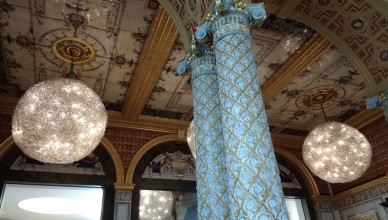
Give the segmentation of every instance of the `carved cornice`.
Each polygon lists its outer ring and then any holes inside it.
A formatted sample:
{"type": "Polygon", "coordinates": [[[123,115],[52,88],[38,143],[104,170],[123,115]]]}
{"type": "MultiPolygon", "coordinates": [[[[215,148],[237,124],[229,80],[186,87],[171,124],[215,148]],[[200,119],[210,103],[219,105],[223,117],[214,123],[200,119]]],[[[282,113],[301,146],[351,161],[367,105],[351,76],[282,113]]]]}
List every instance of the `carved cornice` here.
{"type": "Polygon", "coordinates": [[[334,196],[334,200],[338,200],[343,199],[347,197],[355,194],[360,193],[364,191],[369,190],[380,185],[388,183],[388,176],[385,176],[380,178],[366,183],[356,187],[354,187],[350,189],[337,194],[334,196]]]}
{"type": "Polygon", "coordinates": [[[172,134],[186,132],[190,122],[186,121],[176,120],[172,119],[162,118],[147,116],[139,116],[138,120],[134,120],[119,118],[111,118],[109,114],[108,121],[108,126],[126,128],[154,131],[161,132],[170,133],[172,134]]]}
{"type": "Polygon", "coordinates": [[[276,147],[298,148],[300,149],[302,146],[305,139],[305,137],[296,136],[292,135],[283,134],[279,133],[271,133],[271,136],[273,144],[276,147]]]}
{"type": "Polygon", "coordinates": [[[272,100],[297,77],[305,70],[316,60],[322,55],[322,53],[332,45],[326,38],[316,33],[283,64],[280,69],[276,71],[274,75],[268,79],[262,88],[263,99],[265,104],[268,104],[272,100]]]}
{"type": "Polygon", "coordinates": [[[359,129],[372,122],[385,115],[382,109],[366,109],[364,110],[363,110],[351,118],[346,121],[345,123],[357,129],[359,129]]]}
{"type": "MultiPolygon", "coordinates": [[[[334,209],[339,209],[353,204],[358,202],[367,200],[372,198],[386,193],[388,181],[388,176],[385,176],[358,186],[342,192],[337,194],[333,196],[319,195],[321,196],[312,196],[312,200],[315,202],[326,202],[327,208],[334,209]]],[[[321,206],[317,208],[322,208],[321,206]]]]}
{"type": "Polygon", "coordinates": [[[133,77],[125,100],[123,114],[125,118],[134,119],[139,117],[159,78],[163,68],[168,58],[178,36],[178,32],[172,19],[163,8],[159,7],[150,29],[144,46],[139,58],[139,62],[133,77]]]}
{"type": "Polygon", "coordinates": [[[134,189],[135,185],[136,184],[130,183],[114,183],[114,187],[116,191],[119,190],[125,190],[132,191],[134,189]]]}

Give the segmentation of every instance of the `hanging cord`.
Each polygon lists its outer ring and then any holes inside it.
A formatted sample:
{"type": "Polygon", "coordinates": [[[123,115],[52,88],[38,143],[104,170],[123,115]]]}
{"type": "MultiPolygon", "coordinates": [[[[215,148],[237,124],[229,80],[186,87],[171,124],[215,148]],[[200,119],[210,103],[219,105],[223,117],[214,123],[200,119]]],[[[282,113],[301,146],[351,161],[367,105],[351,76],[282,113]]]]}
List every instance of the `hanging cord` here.
{"type": "MultiPolygon", "coordinates": [[[[327,121],[328,123],[328,119],[326,114],[324,110],[323,103],[324,105],[324,101],[321,101],[320,104],[321,109],[326,123],[327,121]]],[[[329,195],[332,196],[333,196],[333,193],[331,185],[328,181],[327,183],[326,181],[329,192],[329,195]]]]}
{"type": "MultiPolygon", "coordinates": [[[[75,73],[74,68],[74,60],[75,54],[70,51],[71,55],[71,62],[69,71],[66,75],[66,78],[78,79],[78,75],[75,73]]],[[[76,14],[78,17],[80,9],[79,4],[80,0],[77,0],[76,7],[76,14]]],[[[73,37],[76,38],[77,36],[78,25],[72,25],[74,26],[74,30],[73,37]]]]}
{"type": "Polygon", "coordinates": [[[72,61],[70,65],[70,69],[68,73],[66,74],[66,78],[78,79],[78,77],[76,73],[74,71],[74,59],[72,56],[72,61]]]}
{"type": "Polygon", "coordinates": [[[324,102],[321,102],[320,104],[322,112],[324,116],[326,122],[328,122],[328,119],[326,115],[324,110],[323,105],[324,102]]]}

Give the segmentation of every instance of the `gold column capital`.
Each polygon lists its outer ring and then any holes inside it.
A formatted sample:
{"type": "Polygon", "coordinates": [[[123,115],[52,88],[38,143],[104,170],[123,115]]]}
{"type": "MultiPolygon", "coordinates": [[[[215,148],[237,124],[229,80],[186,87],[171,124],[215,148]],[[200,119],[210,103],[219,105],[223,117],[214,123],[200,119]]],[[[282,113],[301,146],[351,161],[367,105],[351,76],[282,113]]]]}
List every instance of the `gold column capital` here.
{"type": "Polygon", "coordinates": [[[132,191],[134,188],[136,184],[130,183],[116,183],[118,182],[114,183],[114,186],[115,190],[128,190],[132,191]]]}

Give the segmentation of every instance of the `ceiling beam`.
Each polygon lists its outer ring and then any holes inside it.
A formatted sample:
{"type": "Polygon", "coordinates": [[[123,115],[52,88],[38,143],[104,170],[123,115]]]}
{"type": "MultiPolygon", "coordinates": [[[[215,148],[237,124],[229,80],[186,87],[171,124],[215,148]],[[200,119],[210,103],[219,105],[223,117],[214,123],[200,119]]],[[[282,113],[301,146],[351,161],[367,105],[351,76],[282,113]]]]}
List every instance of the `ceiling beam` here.
{"type": "Polygon", "coordinates": [[[133,75],[123,108],[123,115],[125,119],[137,119],[140,115],[154,88],[162,72],[162,70],[166,62],[170,55],[170,53],[178,36],[178,31],[172,19],[162,7],[159,8],[149,30],[149,32],[142,51],[140,55],[138,64],[135,70],[134,77],[133,75]]]}
{"type": "Polygon", "coordinates": [[[266,105],[278,95],[297,77],[301,74],[315,61],[332,45],[326,38],[316,32],[312,37],[309,38],[305,44],[304,44],[294,53],[291,56],[270,78],[266,81],[262,87],[263,100],[266,105]]]}
{"type": "Polygon", "coordinates": [[[295,148],[301,149],[305,139],[305,137],[298,136],[285,134],[271,132],[271,137],[273,144],[274,147],[278,147],[295,148]]]}

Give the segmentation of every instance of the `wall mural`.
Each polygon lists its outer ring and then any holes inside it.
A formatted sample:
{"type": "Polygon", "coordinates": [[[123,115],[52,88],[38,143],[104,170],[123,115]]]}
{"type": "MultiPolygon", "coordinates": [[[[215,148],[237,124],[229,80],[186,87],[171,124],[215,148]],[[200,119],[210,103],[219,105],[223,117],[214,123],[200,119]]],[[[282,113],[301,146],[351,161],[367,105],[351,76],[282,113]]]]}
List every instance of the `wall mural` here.
{"type": "Polygon", "coordinates": [[[151,161],[143,173],[142,178],[164,179],[181,180],[195,181],[195,163],[194,159],[191,154],[185,154],[180,151],[178,151],[171,153],[167,152],[158,156],[151,161]]]}
{"type": "MultiPolygon", "coordinates": [[[[191,154],[185,154],[179,151],[175,152],[171,153],[168,152],[161,154],[153,159],[149,164],[143,173],[142,178],[162,179],[181,180],[196,181],[195,170],[195,160],[191,154]]],[[[289,188],[302,189],[302,188],[294,173],[293,173],[283,165],[278,164],[282,185],[285,188],[289,188]]]]}
{"type": "Polygon", "coordinates": [[[40,172],[64,173],[82,174],[89,175],[105,175],[102,165],[98,157],[91,153],[90,155],[78,161],[68,164],[58,164],[44,163],[31,158],[25,155],[19,156],[9,169],[13,170],[31,171],[40,172]]]}

